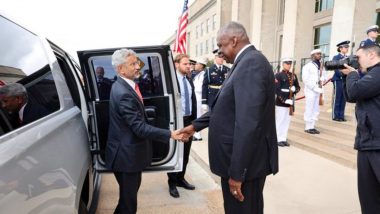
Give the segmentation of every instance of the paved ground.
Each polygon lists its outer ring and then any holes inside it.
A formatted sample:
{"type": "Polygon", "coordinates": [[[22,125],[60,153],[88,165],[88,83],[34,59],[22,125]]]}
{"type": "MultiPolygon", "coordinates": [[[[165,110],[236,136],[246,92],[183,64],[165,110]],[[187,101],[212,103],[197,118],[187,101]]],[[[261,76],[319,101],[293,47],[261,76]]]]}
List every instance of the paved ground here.
{"type": "MultiPolygon", "coordinates": [[[[356,177],[356,170],[345,167],[326,159],[294,147],[280,148],[280,171],[276,176],[268,176],[264,192],[266,214],[360,214],[360,208],[357,194],[356,177]]],[[[167,177],[165,173],[154,173],[144,174],[138,200],[139,202],[138,213],[158,213],[173,214],[179,213],[184,214],[223,213],[223,203],[218,178],[211,175],[208,169],[207,150],[207,141],[202,142],[193,142],[192,157],[189,163],[187,175],[189,181],[197,186],[197,190],[189,191],[179,188],[181,196],[178,200],[168,196],[167,177]]],[[[100,201],[97,214],[103,214],[113,213],[118,197],[117,184],[112,175],[106,175],[103,179],[100,201]]]]}

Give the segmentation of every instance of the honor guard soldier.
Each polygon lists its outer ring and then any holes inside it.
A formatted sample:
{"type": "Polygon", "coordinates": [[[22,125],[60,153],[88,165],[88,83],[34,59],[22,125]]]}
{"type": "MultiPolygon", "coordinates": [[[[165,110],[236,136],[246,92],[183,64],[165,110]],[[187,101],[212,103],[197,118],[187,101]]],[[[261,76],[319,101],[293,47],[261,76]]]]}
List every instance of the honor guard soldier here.
{"type": "Polygon", "coordinates": [[[202,90],[202,108],[203,112],[205,112],[210,108],[211,110],[211,105],[213,104],[215,97],[222,85],[226,77],[229,70],[228,66],[223,65],[224,59],[218,52],[218,48],[212,52],[215,54],[215,63],[208,69],[206,71],[204,75],[202,90]]]}
{"type": "Polygon", "coordinates": [[[293,61],[293,58],[285,58],[281,60],[283,69],[275,75],[276,92],[275,111],[276,117],[275,115],[276,122],[277,140],[279,146],[289,146],[289,143],[287,141],[287,137],[288,129],[290,124],[291,116],[294,112],[295,96],[300,90],[300,88],[297,76],[293,73],[291,69],[293,61]]]}
{"type": "Polygon", "coordinates": [[[378,36],[378,32],[379,26],[377,25],[373,25],[369,27],[368,27],[366,31],[368,38],[365,40],[364,40],[361,42],[359,47],[367,46],[372,44],[376,44],[376,40],[378,36]]]}
{"type": "MultiPolygon", "coordinates": [[[[332,81],[334,85],[333,95],[332,110],[332,119],[335,121],[341,122],[346,121],[344,114],[346,102],[344,95],[343,82],[343,74],[341,70],[335,70],[332,79],[332,81]]],[[[333,61],[338,61],[347,57],[350,41],[344,41],[337,44],[337,50],[339,53],[333,57],[333,61]]]]}
{"type": "Polygon", "coordinates": [[[319,107],[321,95],[323,94],[323,87],[322,89],[323,84],[326,80],[326,72],[323,68],[323,64],[321,62],[322,53],[320,49],[315,49],[311,51],[311,61],[306,64],[302,69],[302,79],[304,83],[305,105],[304,119],[305,123],[305,132],[311,134],[317,134],[321,133],[315,128],[315,123],[318,119],[319,113],[319,107]]]}

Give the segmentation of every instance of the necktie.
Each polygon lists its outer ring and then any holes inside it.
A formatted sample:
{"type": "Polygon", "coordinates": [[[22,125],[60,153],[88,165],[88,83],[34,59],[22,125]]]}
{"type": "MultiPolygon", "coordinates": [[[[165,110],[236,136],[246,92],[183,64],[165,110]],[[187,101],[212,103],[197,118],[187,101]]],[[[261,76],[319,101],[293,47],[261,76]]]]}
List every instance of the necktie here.
{"type": "Polygon", "coordinates": [[[135,84],[135,90],[141,101],[143,102],[143,98],[139,88],[138,84],[135,84]]]}
{"type": "Polygon", "coordinates": [[[189,95],[189,91],[186,78],[184,75],[183,80],[184,93],[185,97],[185,114],[183,115],[187,116],[190,115],[190,106],[189,95]]]}

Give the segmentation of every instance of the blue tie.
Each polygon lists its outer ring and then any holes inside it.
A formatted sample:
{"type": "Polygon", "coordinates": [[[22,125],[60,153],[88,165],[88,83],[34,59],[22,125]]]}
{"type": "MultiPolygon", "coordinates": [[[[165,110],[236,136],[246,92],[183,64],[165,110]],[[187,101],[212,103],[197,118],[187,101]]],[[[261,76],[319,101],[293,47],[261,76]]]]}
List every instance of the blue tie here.
{"type": "Polygon", "coordinates": [[[186,77],[184,75],[183,80],[184,91],[185,99],[185,114],[183,115],[187,116],[190,115],[190,108],[189,93],[186,77]]]}

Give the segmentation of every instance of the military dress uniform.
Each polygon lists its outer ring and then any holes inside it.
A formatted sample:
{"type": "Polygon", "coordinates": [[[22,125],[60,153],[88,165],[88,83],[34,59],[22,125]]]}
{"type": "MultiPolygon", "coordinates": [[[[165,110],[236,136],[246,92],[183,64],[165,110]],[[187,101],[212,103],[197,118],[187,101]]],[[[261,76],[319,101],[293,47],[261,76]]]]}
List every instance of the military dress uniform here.
{"type": "MultiPolygon", "coordinates": [[[[340,69],[339,71],[338,69],[334,71],[334,74],[331,80],[334,85],[332,101],[332,118],[333,120],[343,122],[341,121],[346,121],[344,115],[345,108],[346,102],[344,94],[343,78],[343,74],[340,69]]],[[[346,40],[348,41],[344,41],[337,44],[338,49],[337,50],[339,53],[333,57],[333,61],[338,61],[343,59],[347,57],[344,53],[341,53],[341,48],[349,48],[349,45],[350,41],[346,40]]]]}
{"type": "MultiPolygon", "coordinates": [[[[295,96],[300,90],[300,88],[297,76],[291,72],[283,70],[275,75],[276,91],[275,111],[276,117],[276,127],[278,146],[290,146],[287,142],[287,135],[290,123],[291,117],[290,112],[291,110],[289,109],[291,105],[286,103],[287,100],[292,100],[295,96]],[[290,91],[294,92],[292,96],[290,96],[290,91]]],[[[294,108],[294,101],[292,104],[294,108]]]]}
{"type": "MultiPolygon", "coordinates": [[[[315,124],[318,120],[319,112],[319,103],[320,95],[324,91],[320,88],[319,84],[320,80],[322,82],[326,80],[326,71],[322,69],[322,74],[321,75],[320,67],[321,65],[319,61],[309,61],[302,69],[302,79],[304,83],[305,105],[304,119],[305,123],[305,132],[312,134],[319,134],[319,131],[315,129],[315,124]]],[[[311,55],[318,52],[322,52],[318,49],[311,51],[311,55]]]]}
{"type": "Polygon", "coordinates": [[[229,70],[230,70],[227,66],[223,65],[220,65],[214,64],[208,69],[207,69],[204,75],[203,83],[202,88],[202,104],[207,104],[211,110],[211,106],[215,99],[215,97],[222,85],[226,77],[229,70]]]}

